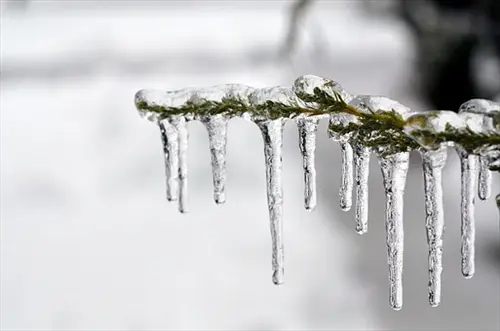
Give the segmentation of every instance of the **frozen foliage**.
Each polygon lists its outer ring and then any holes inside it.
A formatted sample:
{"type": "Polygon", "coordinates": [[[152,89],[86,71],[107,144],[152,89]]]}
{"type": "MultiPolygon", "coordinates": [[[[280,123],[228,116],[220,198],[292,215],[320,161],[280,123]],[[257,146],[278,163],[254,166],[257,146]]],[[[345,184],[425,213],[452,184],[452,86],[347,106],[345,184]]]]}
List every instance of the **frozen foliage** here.
{"type": "Polygon", "coordinates": [[[403,201],[410,151],[417,150],[421,153],[424,179],[426,228],[429,251],[428,255],[429,273],[429,304],[434,307],[440,305],[444,222],[442,172],[447,156],[447,147],[454,146],[460,158],[462,174],[461,187],[462,274],[468,279],[474,275],[474,243],[475,239],[474,192],[479,162],[479,176],[478,195],[483,200],[490,196],[491,169],[500,170],[500,135],[498,121],[500,117],[498,105],[487,100],[470,100],[461,106],[458,114],[450,111],[414,112],[407,107],[387,97],[363,95],[353,96],[332,80],[309,75],[297,78],[292,88],[276,87],[258,89],[243,85],[232,84],[198,89],[193,88],[170,92],[142,90],[135,95],[135,102],[141,116],[159,125],[165,158],[167,199],[171,201],[178,200],[180,212],[187,212],[187,159],[188,135],[186,123],[191,120],[199,120],[207,127],[213,175],[214,199],[217,204],[225,202],[227,124],[232,117],[242,117],[257,124],[263,136],[267,187],[267,195],[272,243],[272,258],[273,282],[281,285],[284,281],[283,209],[282,164],[283,126],[287,120],[296,120],[299,134],[299,149],[303,159],[304,179],[304,205],[307,210],[313,210],[317,202],[315,158],[317,128],[320,119],[329,119],[328,136],[341,144],[341,173],[340,204],[342,210],[351,210],[353,189],[356,182],[355,230],[359,235],[368,231],[368,184],[370,153],[376,153],[381,168],[386,198],[386,238],[390,288],[389,301],[392,308],[398,311],[403,306],[403,258],[404,248],[403,201]]]}

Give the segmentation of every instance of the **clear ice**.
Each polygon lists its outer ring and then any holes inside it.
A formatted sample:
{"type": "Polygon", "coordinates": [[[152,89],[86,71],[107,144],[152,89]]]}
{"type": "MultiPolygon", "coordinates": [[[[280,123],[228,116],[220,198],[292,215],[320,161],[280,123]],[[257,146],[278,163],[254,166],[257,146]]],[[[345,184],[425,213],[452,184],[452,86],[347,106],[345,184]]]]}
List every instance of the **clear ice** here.
{"type": "Polygon", "coordinates": [[[173,127],[168,119],[157,122],[160,128],[161,137],[163,148],[165,162],[166,182],[166,195],[168,201],[175,201],[178,199],[179,189],[178,162],[178,137],[177,130],[173,127]]]}
{"type": "Polygon", "coordinates": [[[297,123],[299,134],[299,149],[302,155],[304,175],[304,200],[305,198],[304,205],[307,210],[313,210],[316,205],[317,201],[316,176],[315,161],[316,139],[316,135],[319,119],[314,117],[305,117],[297,119],[297,123]]]}
{"type": "Polygon", "coordinates": [[[350,211],[352,204],[353,178],[353,150],[351,146],[348,142],[340,141],[341,153],[341,184],[339,193],[340,197],[340,206],[343,211],[350,211]]]}
{"type": "Polygon", "coordinates": [[[461,263],[461,268],[463,276],[470,279],[474,274],[475,268],[474,257],[475,259],[475,221],[474,208],[475,198],[474,190],[477,176],[476,165],[477,157],[469,153],[457,146],[456,150],[459,156],[461,164],[461,234],[462,238],[461,251],[462,256],[461,263]]]}
{"type": "Polygon", "coordinates": [[[432,307],[436,307],[440,304],[441,298],[441,276],[443,268],[442,263],[444,224],[443,196],[442,181],[442,170],[445,165],[447,157],[447,150],[445,145],[437,150],[421,150],[424,181],[426,225],[427,240],[429,248],[428,260],[429,278],[428,288],[429,294],[429,302],[432,307]]]}
{"type": "Polygon", "coordinates": [[[479,167],[478,190],[478,195],[481,200],[487,200],[491,195],[491,187],[492,175],[489,169],[488,159],[483,156],[479,156],[479,167]]]}
{"type": "Polygon", "coordinates": [[[213,178],[214,201],[218,204],[224,203],[226,199],[225,195],[226,173],[226,154],[228,117],[219,113],[218,115],[208,116],[203,116],[200,120],[205,126],[208,132],[213,178]]]}
{"type": "MultiPolygon", "coordinates": [[[[219,204],[225,201],[227,126],[232,115],[242,117],[257,124],[263,136],[266,171],[267,196],[272,242],[272,258],[273,282],[278,285],[284,283],[284,248],[282,228],[283,210],[282,165],[283,127],[287,119],[296,118],[299,134],[299,148],[303,158],[304,180],[304,206],[311,211],[317,203],[315,158],[317,128],[320,119],[329,118],[328,136],[341,144],[341,175],[340,202],[342,210],[349,210],[352,204],[353,174],[356,184],[356,231],[360,234],[366,233],[368,228],[368,186],[370,151],[376,152],[381,167],[386,198],[385,224],[390,290],[390,306],[396,310],[402,309],[403,300],[402,286],[404,242],[403,215],[403,198],[409,160],[409,151],[405,150],[396,153],[387,145],[368,148],[362,144],[355,130],[346,134],[344,129],[351,124],[361,124],[359,117],[347,113],[302,114],[289,112],[287,118],[279,118],[267,107],[268,103],[314,110],[319,106],[305,97],[315,95],[315,88],[332,97],[339,97],[363,114],[396,112],[405,120],[403,130],[406,135],[419,143],[424,177],[426,228],[428,245],[429,303],[434,307],[440,305],[444,224],[442,174],[447,156],[446,147],[454,146],[461,160],[461,199],[462,273],[467,279],[474,275],[474,253],[475,229],[474,206],[476,179],[478,183],[477,193],[480,199],[487,199],[491,193],[491,169],[500,167],[500,145],[487,145],[468,152],[459,145],[442,141],[441,137],[428,136],[425,132],[444,133],[450,126],[459,131],[498,135],[500,131],[500,105],[484,99],[472,99],[461,105],[459,112],[443,111],[414,112],[398,102],[385,97],[364,95],[354,96],[347,92],[336,81],[309,75],[297,78],[292,88],[277,87],[257,89],[245,85],[229,84],[200,89],[189,88],[176,91],[142,90],[135,94],[139,115],[159,125],[163,147],[166,176],[166,196],[169,201],[177,201],[180,212],[187,212],[187,156],[188,140],[187,121],[198,120],[204,124],[208,132],[212,167],[214,200],[219,204]],[[227,98],[239,100],[238,106],[259,106],[250,111],[205,115],[190,113],[165,117],[158,109],[138,106],[144,102],[148,105],[164,107],[164,112],[188,105],[206,105],[207,101],[215,105],[227,98]]],[[[380,138],[376,130],[363,139],[380,138]]],[[[500,207],[500,193],[495,199],[500,207]]],[[[387,129],[397,131],[400,127],[387,129]]]]}
{"type": "MultiPolygon", "coordinates": [[[[483,99],[472,99],[460,105],[459,113],[465,120],[470,128],[474,131],[479,132],[498,132],[500,129],[497,120],[500,113],[500,105],[492,101],[483,99]]],[[[481,200],[485,200],[489,198],[491,194],[491,172],[489,169],[488,159],[483,157],[479,157],[479,168],[478,191],[478,195],[481,200]]]]}
{"type": "Polygon", "coordinates": [[[268,206],[270,219],[270,226],[272,241],[272,262],[273,276],[272,274],[273,283],[277,285],[283,284],[284,280],[284,251],[282,227],[283,209],[282,169],[283,124],[283,119],[257,122],[263,136],[266,171],[267,193],[268,206]]]}
{"type": "Polygon", "coordinates": [[[368,231],[368,183],[369,171],[370,153],[369,148],[357,143],[354,146],[355,176],[356,184],[356,212],[355,216],[356,222],[356,232],[361,235],[368,231]]]}
{"type": "Polygon", "coordinates": [[[188,133],[186,120],[184,116],[176,115],[178,116],[173,116],[173,124],[177,131],[178,139],[178,169],[179,187],[178,208],[181,213],[185,213],[188,211],[187,206],[188,193],[187,172],[187,160],[188,138],[188,133]]]}
{"type": "Polygon", "coordinates": [[[404,237],[403,220],[403,198],[408,167],[409,159],[409,152],[404,152],[378,158],[381,167],[386,197],[386,217],[385,215],[387,254],[388,258],[389,270],[390,294],[389,298],[390,306],[395,310],[401,310],[403,302],[403,288],[402,284],[403,268],[404,237]]]}

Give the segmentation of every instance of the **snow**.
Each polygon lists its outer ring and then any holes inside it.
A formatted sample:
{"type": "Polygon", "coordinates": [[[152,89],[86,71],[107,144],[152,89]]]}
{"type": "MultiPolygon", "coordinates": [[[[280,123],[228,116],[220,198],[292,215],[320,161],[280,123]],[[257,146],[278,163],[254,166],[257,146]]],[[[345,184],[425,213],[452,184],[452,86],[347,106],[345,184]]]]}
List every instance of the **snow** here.
{"type": "MultiPolygon", "coordinates": [[[[447,229],[444,255],[443,302],[438,309],[429,309],[425,296],[428,281],[423,187],[420,166],[409,169],[405,197],[405,307],[396,315],[388,308],[386,252],[382,222],[385,198],[379,169],[373,161],[369,183],[371,233],[359,238],[352,230],[353,214],[343,213],[332,201],[340,184],[339,146],[318,133],[316,157],[318,202],[313,214],[303,210],[302,156],[297,151],[297,130],[293,124],[284,128],[283,168],[284,218],[283,236],[287,246],[287,283],[277,289],[268,278],[270,244],[262,145],[256,125],[234,118],[228,124],[226,204],[217,207],[210,198],[213,185],[207,135],[204,125],[189,121],[190,212],[182,215],[165,200],[164,163],[157,127],[140,119],[133,104],[134,94],[141,89],[177,90],[186,87],[236,83],[259,87],[291,84],[296,77],[308,73],[334,78],[355,93],[387,95],[413,107],[419,105],[405,83],[412,84],[407,71],[412,44],[399,24],[359,15],[349,3],[318,1],[306,22],[300,51],[290,63],[277,64],[268,58],[284,35],[286,2],[251,2],[203,4],[172,1],[138,6],[136,2],[105,2],[35,2],[24,16],[2,13],[1,152],[0,319],[1,329],[458,329],[499,329],[498,268],[489,252],[498,250],[498,212],[493,200],[477,203],[476,277],[466,281],[459,277],[460,233],[459,185],[460,165],[456,156],[450,154],[443,176],[447,229]]],[[[498,181],[493,181],[492,192],[499,192],[498,181]]],[[[325,132],[326,123],[320,123],[319,132],[325,132]]]]}

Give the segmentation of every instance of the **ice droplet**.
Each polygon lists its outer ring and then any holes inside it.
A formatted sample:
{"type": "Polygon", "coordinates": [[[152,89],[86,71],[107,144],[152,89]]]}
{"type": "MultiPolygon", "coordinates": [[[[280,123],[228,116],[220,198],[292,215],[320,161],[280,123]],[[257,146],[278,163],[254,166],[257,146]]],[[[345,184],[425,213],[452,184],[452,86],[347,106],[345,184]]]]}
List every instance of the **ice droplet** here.
{"type": "Polygon", "coordinates": [[[356,170],[355,174],[356,186],[356,232],[361,235],[368,231],[368,185],[369,169],[370,155],[369,148],[357,143],[354,146],[354,159],[356,170]]]}
{"type": "Polygon", "coordinates": [[[284,251],[282,229],[283,207],[282,170],[283,123],[281,118],[276,120],[260,121],[257,123],[262,133],[264,144],[264,150],[266,170],[267,194],[268,206],[270,218],[270,226],[272,241],[272,255],[273,283],[277,285],[283,284],[284,280],[284,251]]]}
{"type": "Polygon", "coordinates": [[[211,159],[213,179],[214,201],[218,204],[223,204],[226,200],[225,195],[226,173],[226,156],[227,134],[227,126],[229,119],[223,115],[220,114],[216,115],[204,116],[199,119],[205,126],[208,132],[210,153],[211,153],[211,159]]]}
{"type": "Polygon", "coordinates": [[[177,131],[178,141],[178,167],[179,189],[178,208],[181,213],[185,213],[188,211],[187,204],[187,171],[187,160],[188,138],[189,137],[188,133],[186,120],[184,116],[177,115],[175,116],[171,116],[171,123],[177,131]]]}
{"type": "Polygon", "coordinates": [[[404,240],[403,217],[403,198],[408,167],[409,159],[409,152],[404,152],[383,157],[379,156],[379,162],[381,167],[386,197],[386,214],[385,218],[386,230],[386,240],[388,252],[389,275],[390,289],[390,306],[395,310],[401,310],[403,302],[403,289],[402,285],[403,265],[404,240]]]}
{"type": "Polygon", "coordinates": [[[178,172],[178,136],[177,131],[170,123],[168,119],[165,119],[158,122],[160,129],[161,137],[163,148],[165,165],[166,179],[166,195],[168,201],[176,201],[178,198],[179,191],[178,172]]]}
{"type": "Polygon", "coordinates": [[[490,197],[491,193],[491,186],[492,176],[491,172],[488,167],[488,161],[486,157],[480,156],[479,159],[479,170],[478,195],[481,200],[486,200],[490,197]]]}
{"type": "Polygon", "coordinates": [[[474,259],[475,255],[475,224],[474,205],[475,201],[474,189],[477,175],[476,166],[477,156],[470,154],[457,145],[456,150],[460,159],[461,165],[461,234],[462,238],[461,251],[462,257],[461,266],[463,277],[470,278],[473,276],[475,269],[474,259]]]}
{"type": "Polygon", "coordinates": [[[317,200],[316,179],[315,159],[316,141],[316,136],[319,120],[318,118],[311,117],[297,118],[297,123],[299,134],[299,148],[303,159],[304,181],[305,185],[304,192],[304,202],[306,210],[313,210],[316,205],[317,200]]]}
{"type": "Polygon", "coordinates": [[[339,192],[340,198],[340,206],[343,211],[350,211],[352,204],[353,178],[353,150],[350,144],[344,141],[340,141],[341,153],[341,184],[339,192]]]}
{"type": "Polygon", "coordinates": [[[426,225],[427,240],[429,248],[428,260],[429,276],[429,283],[428,287],[429,293],[429,302],[432,307],[436,307],[440,304],[441,298],[441,289],[442,259],[444,224],[443,195],[442,182],[442,170],[446,162],[447,156],[447,151],[446,146],[442,146],[439,150],[425,150],[421,151],[424,181],[426,225]]]}

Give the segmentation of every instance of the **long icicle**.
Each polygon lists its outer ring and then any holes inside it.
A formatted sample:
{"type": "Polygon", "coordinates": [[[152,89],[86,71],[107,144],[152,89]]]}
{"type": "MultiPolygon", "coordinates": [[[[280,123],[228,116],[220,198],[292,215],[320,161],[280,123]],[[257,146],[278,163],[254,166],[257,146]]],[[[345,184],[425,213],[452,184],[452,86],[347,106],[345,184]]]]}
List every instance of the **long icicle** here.
{"type": "Polygon", "coordinates": [[[356,232],[361,235],[368,231],[368,183],[369,171],[370,153],[368,148],[356,142],[354,146],[354,151],[356,190],[356,212],[355,216],[356,222],[356,232]]]}
{"type": "Polygon", "coordinates": [[[189,135],[188,134],[187,125],[185,117],[180,115],[175,115],[177,116],[172,116],[171,124],[177,129],[178,139],[178,167],[179,185],[179,189],[178,208],[181,213],[185,213],[188,211],[187,204],[188,195],[187,188],[187,159],[188,139],[189,135]]]}
{"type": "Polygon", "coordinates": [[[311,117],[309,118],[302,118],[297,120],[297,124],[299,133],[299,148],[303,159],[304,181],[304,205],[307,210],[313,210],[316,205],[317,201],[316,176],[315,161],[316,139],[316,135],[319,119],[311,117]]]}
{"type": "Polygon", "coordinates": [[[383,178],[386,197],[386,214],[385,218],[386,230],[386,239],[388,254],[390,293],[389,299],[391,307],[395,310],[401,310],[403,302],[403,288],[402,284],[403,266],[404,240],[403,217],[403,198],[407,173],[408,169],[409,153],[405,152],[383,157],[379,157],[379,162],[381,167],[383,178]]]}
{"type": "Polygon", "coordinates": [[[179,192],[178,171],[178,138],[177,131],[169,122],[169,120],[162,120],[158,122],[160,129],[161,137],[163,148],[165,165],[166,181],[166,196],[168,201],[177,201],[179,192]]]}
{"type": "Polygon", "coordinates": [[[491,193],[491,186],[492,176],[491,172],[488,167],[487,157],[479,156],[479,174],[478,191],[478,195],[481,200],[486,200],[490,197],[491,193]]]}
{"type": "Polygon", "coordinates": [[[477,156],[470,154],[460,147],[457,147],[456,149],[461,161],[461,235],[462,239],[461,250],[462,257],[461,262],[461,268],[463,276],[470,279],[474,274],[475,270],[475,265],[474,261],[475,257],[475,218],[474,211],[475,197],[474,190],[476,182],[477,172],[476,163],[477,165],[477,156]]]}
{"type": "Polygon", "coordinates": [[[225,194],[226,174],[226,156],[227,134],[227,129],[228,119],[225,115],[220,115],[207,116],[202,118],[201,121],[206,127],[208,132],[210,153],[211,153],[211,159],[213,179],[214,200],[216,204],[223,204],[226,200],[225,194]]]}
{"type": "Polygon", "coordinates": [[[266,171],[267,193],[268,206],[270,219],[270,226],[272,241],[272,255],[273,283],[277,285],[283,284],[284,280],[284,250],[282,230],[283,206],[282,171],[282,157],[283,135],[283,119],[271,120],[257,123],[263,135],[266,171]]]}
{"type": "Polygon", "coordinates": [[[442,263],[443,238],[444,230],[443,190],[442,187],[442,170],[446,162],[447,156],[447,150],[444,146],[437,150],[429,150],[421,151],[424,181],[426,224],[427,241],[429,248],[428,258],[429,278],[428,288],[429,294],[429,302],[432,307],[436,307],[440,304],[441,298],[441,276],[443,268],[442,263]]]}
{"type": "Polygon", "coordinates": [[[339,193],[340,197],[340,206],[343,211],[350,211],[352,204],[353,177],[353,151],[351,146],[348,142],[340,141],[341,153],[341,185],[339,193]]]}

